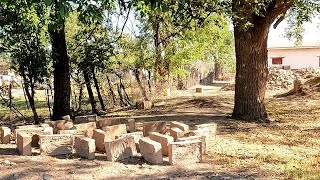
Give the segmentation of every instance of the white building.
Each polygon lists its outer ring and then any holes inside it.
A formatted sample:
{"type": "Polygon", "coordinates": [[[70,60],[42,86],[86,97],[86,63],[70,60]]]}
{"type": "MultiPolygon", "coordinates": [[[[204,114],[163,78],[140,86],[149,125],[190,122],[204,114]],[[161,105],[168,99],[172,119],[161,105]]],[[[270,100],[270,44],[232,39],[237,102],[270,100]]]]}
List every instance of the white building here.
{"type": "Polygon", "coordinates": [[[287,46],[280,45],[276,46],[272,46],[268,48],[268,65],[269,67],[274,66],[284,65],[290,66],[291,69],[298,69],[312,67],[320,67],[320,43],[311,43],[307,44],[304,44],[300,46],[295,46],[285,45],[287,46]]]}

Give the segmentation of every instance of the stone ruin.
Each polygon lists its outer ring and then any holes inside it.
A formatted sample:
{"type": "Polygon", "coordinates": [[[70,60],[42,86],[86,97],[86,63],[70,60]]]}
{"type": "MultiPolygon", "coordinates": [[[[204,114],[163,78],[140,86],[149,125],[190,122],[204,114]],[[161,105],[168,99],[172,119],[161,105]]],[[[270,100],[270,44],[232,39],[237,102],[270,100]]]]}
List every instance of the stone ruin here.
{"type": "Polygon", "coordinates": [[[14,140],[17,145],[17,149],[20,155],[25,156],[32,156],[34,148],[40,148],[40,155],[47,155],[52,156],[61,155],[76,154],[77,156],[91,160],[95,159],[95,153],[102,153],[106,155],[106,159],[113,162],[123,160],[140,154],[148,163],[160,165],[164,163],[164,156],[168,157],[170,165],[197,163],[201,162],[204,154],[206,154],[206,142],[211,139],[215,138],[217,124],[204,124],[196,125],[191,128],[187,125],[181,122],[173,121],[168,123],[163,121],[143,122],[142,131],[136,131],[136,123],[134,119],[99,119],[94,115],[76,117],[75,124],[69,120],[52,121],[41,125],[33,125],[17,126],[12,134],[10,127],[0,127],[0,138],[1,143],[7,144],[14,140]]]}

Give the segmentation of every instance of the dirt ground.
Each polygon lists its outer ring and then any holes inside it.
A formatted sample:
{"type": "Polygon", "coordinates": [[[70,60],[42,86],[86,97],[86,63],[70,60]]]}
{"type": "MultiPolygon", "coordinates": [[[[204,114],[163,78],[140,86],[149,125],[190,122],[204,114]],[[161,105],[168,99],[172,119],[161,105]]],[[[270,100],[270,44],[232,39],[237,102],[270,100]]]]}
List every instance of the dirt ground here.
{"type": "Polygon", "coordinates": [[[237,121],[228,119],[233,107],[233,92],[223,92],[211,87],[204,87],[204,91],[200,94],[194,93],[194,89],[184,91],[172,92],[173,96],[157,100],[153,109],[144,111],[136,110],[117,111],[107,115],[114,118],[133,117],[138,122],[163,120],[164,121],[181,121],[192,126],[196,124],[214,122],[218,124],[218,132],[216,138],[207,144],[208,152],[202,163],[183,166],[169,166],[167,158],[165,165],[160,166],[147,164],[140,156],[117,163],[108,162],[103,154],[96,154],[97,158],[92,161],[79,158],[75,156],[48,157],[40,156],[23,157],[18,155],[14,144],[8,145],[0,145],[0,179],[320,179],[320,142],[319,138],[320,130],[320,119],[319,96],[312,96],[277,98],[272,98],[273,92],[269,92],[267,96],[267,104],[272,122],[268,124],[260,124],[237,121]]]}

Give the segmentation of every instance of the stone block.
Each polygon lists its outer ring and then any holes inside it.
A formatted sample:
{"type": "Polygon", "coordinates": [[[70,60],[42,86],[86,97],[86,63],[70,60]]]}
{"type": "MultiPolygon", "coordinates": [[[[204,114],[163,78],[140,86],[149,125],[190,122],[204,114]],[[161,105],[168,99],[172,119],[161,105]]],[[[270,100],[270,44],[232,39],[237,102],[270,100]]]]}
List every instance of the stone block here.
{"type": "Polygon", "coordinates": [[[93,130],[93,138],[95,141],[96,150],[100,152],[105,152],[105,142],[108,141],[112,140],[111,136],[107,133],[106,132],[99,129],[95,129],[97,130],[93,130]]]}
{"type": "Polygon", "coordinates": [[[17,133],[17,145],[18,153],[19,151],[20,155],[27,156],[31,156],[32,152],[31,146],[32,140],[32,135],[29,134],[25,132],[21,132],[17,133]]]}
{"type": "Polygon", "coordinates": [[[189,126],[186,124],[179,122],[175,121],[171,121],[170,124],[170,128],[177,128],[181,129],[181,130],[186,132],[189,131],[189,126]]]}
{"type": "Polygon", "coordinates": [[[200,128],[202,129],[193,130],[189,132],[189,136],[205,136],[206,141],[207,141],[211,140],[211,136],[212,137],[210,129],[206,128],[200,128]]]}
{"type": "Polygon", "coordinates": [[[202,88],[196,88],[196,93],[202,93],[202,88]]]}
{"type": "Polygon", "coordinates": [[[39,125],[23,125],[21,126],[16,126],[16,129],[29,129],[38,128],[41,126],[39,125]]]}
{"type": "Polygon", "coordinates": [[[111,126],[115,125],[122,124],[121,121],[121,119],[119,118],[115,118],[103,117],[105,118],[100,118],[97,122],[97,126],[102,129],[103,127],[107,126],[111,126]]]}
{"type": "Polygon", "coordinates": [[[65,134],[80,135],[87,136],[87,130],[60,130],[59,129],[58,134],[65,134]]]}
{"type": "Polygon", "coordinates": [[[162,154],[166,156],[168,156],[168,144],[172,142],[174,142],[174,138],[172,136],[166,135],[161,134],[156,132],[153,132],[149,134],[149,138],[152,140],[160,143],[162,148],[162,154]]]}
{"type": "Polygon", "coordinates": [[[202,154],[206,154],[206,145],[205,136],[188,136],[190,137],[185,137],[179,138],[178,137],[177,142],[192,141],[196,141],[198,140],[202,142],[201,146],[202,150],[202,154]]]}
{"type": "Polygon", "coordinates": [[[165,134],[167,131],[166,126],[166,122],[160,121],[156,121],[152,122],[144,122],[143,125],[143,132],[144,136],[148,136],[150,132],[157,132],[161,134],[165,134]]]}
{"type": "Polygon", "coordinates": [[[202,142],[200,141],[185,141],[181,142],[177,142],[169,143],[169,164],[174,165],[184,165],[188,164],[189,165],[195,163],[201,162],[202,160],[202,151],[201,146],[202,148],[202,142]]]}
{"type": "Polygon", "coordinates": [[[31,146],[34,147],[39,147],[39,135],[52,135],[53,133],[53,128],[51,127],[40,127],[36,128],[20,129],[16,129],[15,132],[15,136],[17,141],[17,133],[22,132],[23,132],[30,134],[32,137],[32,141],[31,146]]]}
{"type": "Polygon", "coordinates": [[[122,119],[120,120],[121,124],[126,124],[127,128],[127,131],[130,132],[135,132],[136,130],[135,123],[135,119],[130,119],[132,118],[128,119],[122,119]]]}
{"type": "Polygon", "coordinates": [[[86,136],[91,138],[93,134],[93,130],[96,129],[97,129],[96,123],[94,122],[90,122],[86,123],[76,124],[74,126],[74,129],[79,130],[84,130],[88,131],[86,132],[86,136]]]}
{"type": "Polygon", "coordinates": [[[1,137],[0,135],[1,140],[0,138],[2,144],[9,144],[10,142],[11,133],[11,129],[7,127],[2,126],[1,128],[0,126],[0,131],[1,137]]]}
{"type": "Polygon", "coordinates": [[[51,123],[49,124],[52,128],[53,127],[54,134],[58,134],[56,133],[60,130],[69,130],[74,129],[74,125],[72,121],[68,120],[58,120],[56,121],[51,121],[51,123]]]}
{"type": "Polygon", "coordinates": [[[120,125],[106,126],[101,129],[106,132],[110,135],[112,139],[115,139],[117,135],[118,136],[122,134],[126,134],[127,132],[126,124],[118,124],[120,125]]]}
{"type": "Polygon", "coordinates": [[[163,164],[163,162],[162,147],[160,143],[152,140],[146,137],[140,139],[139,143],[140,147],[140,152],[144,159],[150,163],[153,164],[163,164]]]}
{"type": "Polygon", "coordinates": [[[209,129],[210,131],[209,139],[210,137],[211,139],[215,137],[217,130],[217,124],[215,123],[210,123],[208,124],[200,124],[195,126],[196,131],[197,130],[202,129],[209,129]]]}
{"type": "Polygon", "coordinates": [[[136,147],[134,140],[135,139],[131,136],[127,136],[127,137],[120,138],[115,140],[105,142],[105,146],[107,159],[109,161],[115,162],[113,161],[119,161],[136,155],[137,154],[136,147]]]}
{"type": "Polygon", "coordinates": [[[139,141],[142,137],[143,139],[143,132],[133,132],[131,133],[123,134],[116,136],[117,140],[119,138],[130,136],[131,136],[133,137],[136,145],[137,152],[140,152],[139,145],[139,141]]]}
{"type": "Polygon", "coordinates": [[[178,140],[176,139],[182,137],[185,135],[185,132],[178,128],[171,128],[170,130],[170,134],[174,139],[174,141],[178,140]]]}
{"type": "Polygon", "coordinates": [[[75,144],[74,142],[76,154],[81,157],[92,160],[95,159],[95,152],[96,148],[95,144],[95,140],[87,137],[81,136],[75,136],[75,144]]]}
{"type": "Polygon", "coordinates": [[[40,140],[39,142],[40,146],[40,154],[43,155],[52,155],[50,156],[61,155],[70,154],[72,153],[74,144],[73,135],[69,134],[70,135],[66,134],[60,135],[61,134],[57,134],[53,135],[41,135],[39,136],[40,140]]]}
{"type": "Polygon", "coordinates": [[[98,121],[98,117],[95,113],[95,115],[90,115],[80,116],[76,116],[74,122],[77,123],[81,123],[94,122],[98,121]]]}
{"type": "Polygon", "coordinates": [[[151,101],[139,101],[141,102],[136,102],[136,108],[139,109],[151,109],[153,106],[153,102],[151,101]]]}

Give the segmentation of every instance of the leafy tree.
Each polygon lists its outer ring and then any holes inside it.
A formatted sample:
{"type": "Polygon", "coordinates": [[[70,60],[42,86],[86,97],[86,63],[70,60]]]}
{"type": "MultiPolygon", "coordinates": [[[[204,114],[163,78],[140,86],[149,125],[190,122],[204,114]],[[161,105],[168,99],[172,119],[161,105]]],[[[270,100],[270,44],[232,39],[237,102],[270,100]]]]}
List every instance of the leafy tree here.
{"type": "Polygon", "coordinates": [[[1,20],[1,39],[3,40],[3,44],[6,48],[6,53],[8,53],[11,59],[12,68],[22,77],[26,94],[33,113],[35,123],[39,125],[39,118],[36,110],[36,106],[34,98],[35,96],[35,86],[40,83],[43,83],[48,74],[49,59],[47,56],[48,52],[46,48],[47,44],[46,39],[46,9],[44,8],[44,4],[40,4],[27,7],[20,6],[21,1],[17,1],[9,3],[2,3],[1,14],[3,13],[7,16],[1,20]]]}

